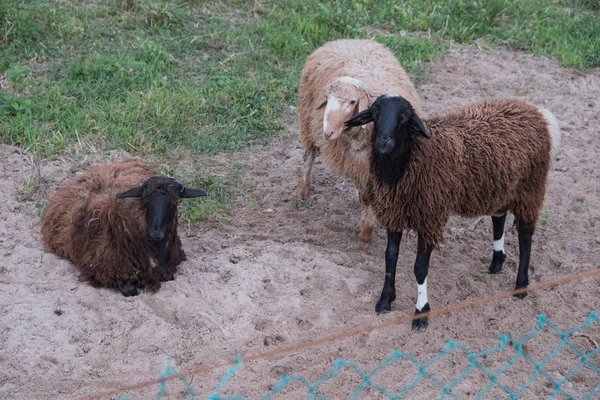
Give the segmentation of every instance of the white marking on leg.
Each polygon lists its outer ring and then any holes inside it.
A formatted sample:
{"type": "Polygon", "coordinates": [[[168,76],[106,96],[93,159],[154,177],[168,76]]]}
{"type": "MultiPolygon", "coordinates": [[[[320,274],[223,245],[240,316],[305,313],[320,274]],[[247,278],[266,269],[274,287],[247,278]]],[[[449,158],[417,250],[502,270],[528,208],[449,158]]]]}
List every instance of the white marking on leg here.
{"type": "Polygon", "coordinates": [[[494,251],[501,251],[504,253],[505,253],[504,246],[505,237],[505,233],[503,233],[502,237],[499,239],[498,240],[494,240],[493,247],[494,251]]]}
{"type": "Polygon", "coordinates": [[[422,285],[417,284],[418,295],[417,300],[416,306],[416,310],[420,312],[423,308],[428,302],[427,289],[427,279],[426,277],[422,285]]]}

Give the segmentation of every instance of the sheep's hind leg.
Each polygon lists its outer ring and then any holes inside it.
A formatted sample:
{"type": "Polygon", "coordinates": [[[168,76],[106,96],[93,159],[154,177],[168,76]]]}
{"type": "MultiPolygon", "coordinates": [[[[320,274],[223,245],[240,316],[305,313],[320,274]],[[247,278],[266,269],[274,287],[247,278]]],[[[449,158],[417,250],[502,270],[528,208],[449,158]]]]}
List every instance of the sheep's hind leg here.
{"type": "Polygon", "coordinates": [[[391,303],[396,299],[395,290],[395,284],[396,268],[399,251],[399,247],[402,236],[402,232],[393,232],[388,229],[388,241],[385,255],[386,269],[384,284],[380,299],[376,305],[376,313],[379,314],[391,311],[391,303]]]}
{"type": "MultiPolygon", "coordinates": [[[[528,269],[529,269],[532,239],[534,230],[530,228],[518,228],[519,248],[519,264],[516,285],[516,289],[526,288],[529,284],[528,269]]],[[[516,294],[514,296],[521,299],[527,296],[527,291],[522,293],[516,294]]]]}
{"type": "Polygon", "coordinates": [[[489,274],[498,274],[501,270],[506,257],[504,246],[505,234],[505,222],[507,214],[506,210],[502,210],[493,215],[492,214],[493,232],[493,254],[492,261],[489,267],[489,274]]]}
{"type": "MultiPolygon", "coordinates": [[[[431,311],[428,301],[427,292],[427,280],[428,270],[431,253],[433,248],[426,245],[423,236],[419,233],[418,240],[418,246],[416,259],[414,267],[414,271],[417,282],[417,298],[415,316],[426,312],[431,311]]],[[[426,316],[421,318],[417,318],[412,321],[412,328],[419,332],[425,330],[428,325],[428,320],[426,316]]]]}
{"type": "Polygon", "coordinates": [[[119,289],[120,291],[125,297],[136,296],[139,294],[137,289],[136,286],[129,284],[124,283],[120,283],[119,285],[119,289]]]}
{"type": "Polygon", "coordinates": [[[303,158],[302,175],[299,184],[299,197],[303,199],[307,197],[310,193],[310,189],[312,169],[317,152],[313,149],[306,149],[303,158]]]}
{"type": "Polygon", "coordinates": [[[364,216],[361,228],[361,232],[359,234],[359,238],[364,244],[366,248],[372,240],[374,235],[374,228],[373,215],[370,206],[366,206],[362,213],[364,216]]]}

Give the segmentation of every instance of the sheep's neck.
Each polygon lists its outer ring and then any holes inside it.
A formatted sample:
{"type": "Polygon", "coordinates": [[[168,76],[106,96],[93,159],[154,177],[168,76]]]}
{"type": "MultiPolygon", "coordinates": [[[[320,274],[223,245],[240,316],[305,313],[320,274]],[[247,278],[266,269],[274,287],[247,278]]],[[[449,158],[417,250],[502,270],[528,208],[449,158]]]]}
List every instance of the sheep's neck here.
{"type": "Polygon", "coordinates": [[[408,134],[401,134],[397,136],[395,148],[390,153],[386,154],[382,154],[377,151],[373,144],[372,164],[373,172],[380,184],[392,186],[396,185],[403,177],[406,173],[410,161],[412,150],[412,137],[408,134]]]}

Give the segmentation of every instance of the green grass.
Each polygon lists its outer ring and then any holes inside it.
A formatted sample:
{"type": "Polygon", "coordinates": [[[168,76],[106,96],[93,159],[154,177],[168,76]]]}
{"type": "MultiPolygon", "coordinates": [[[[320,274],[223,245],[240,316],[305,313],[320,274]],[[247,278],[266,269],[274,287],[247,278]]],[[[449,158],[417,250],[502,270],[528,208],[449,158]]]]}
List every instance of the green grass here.
{"type": "Polygon", "coordinates": [[[300,72],[306,56],[326,41],[342,38],[374,38],[391,48],[418,83],[426,69],[426,62],[447,51],[452,41],[469,45],[475,40],[557,58],[562,64],[584,70],[600,65],[600,5],[598,0],[407,0],[403,1],[381,0],[285,0],[281,1],[91,0],[83,2],[0,0],[0,142],[17,145],[44,157],[76,151],[121,148],[140,155],[153,154],[163,157],[239,150],[253,144],[266,143],[294,118],[287,110],[295,104],[300,72]]]}
{"type": "Polygon", "coordinates": [[[188,186],[201,188],[207,192],[207,197],[192,199],[185,201],[185,211],[186,219],[193,223],[199,220],[204,220],[213,218],[224,213],[231,213],[233,204],[237,201],[239,195],[231,188],[236,185],[231,181],[231,177],[222,177],[208,173],[194,178],[188,186]]]}
{"type": "Polygon", "coordinates": [[[540,221],[543,227],[544,226],[550,226],[552,222],[552,218],[549,214],[545,213],[541,216],[540,221]]]}
{"type": "Polygon", "coordinates": [[[83,2],[63,2],[0,0],[0,78],[5,89],[0,96],[0,141],[17,145],[46,156],[72,151],[75,147],[120,148],[143,154],[153,153],[170,156],[182,153],[234,151],[255,143],[266,143],[286,122],[282,112],[287,106],[295,104],[299,73],[306,56],[314,49],[328,40],[353,37],[372,37],[390,47],[410,72],[417,74],[425,62],[446,51],[449,39],[465,44],[481,38],[490,43],[557,57],[564,64],[584,69],[600,65],[600,46],[598,1],[582,0],[571,2],[541,0],[435,1],[340,1],[290,0],[278,2],[228,2],[133,0],[95,0],[83,2]]]}
{"type": "Polygon", "coordinates": [[[202,189],[207,193],[207,196],[198,198],[186,199],[181,199],[180,216],[187,226],[201,220],[215,220],[219,221],[225,215],[231,215],[234,211],[234,205],[245,195],[241,190],[240,166],[236,164],[232,166],[219,166],[226,173],[218,175],[209,171],[211,169],[204,166],[197,165],[194,169],[184,168],[177,168],[164,166],[160,166],[157,172],[161,175],[170,176],[180,180],[186,187],[202,189]]]}

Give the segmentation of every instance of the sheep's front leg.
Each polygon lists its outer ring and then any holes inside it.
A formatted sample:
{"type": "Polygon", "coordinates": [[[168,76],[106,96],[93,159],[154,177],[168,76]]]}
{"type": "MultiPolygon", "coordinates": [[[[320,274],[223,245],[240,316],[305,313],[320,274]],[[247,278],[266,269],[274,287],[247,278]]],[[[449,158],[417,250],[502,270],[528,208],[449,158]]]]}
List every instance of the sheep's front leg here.
{"type": "Polygon", "coordinates": [[[136,286],[130,284],[122,283],[120,284],[119,285],[119,289],[120,291],[125,297],[136,296],[138,295],[138,291],[136,287],[136,286]]]}
{"type": "Polygon", "coordinates": [[[493,230],[493,256],[492,261],[489,267],[489,274],[496,274],[500,272],[506,257],[506,254],[504,249],[505,229],[506,211],[500,211],[492,216],[493,230]]]}
{"type": "Polygon", "coordinates": [[[159,241],[157,251],[157,256],[159,264],[159,267],[166,267],[167,262],[166,257],[167,259],[167,249],[168,237],[168,233],[165,233],[164,237],[159,241]]]}
{"type": "Polygon", "coordinates": [[[169,266],[167,262],[168,242],[168,232],[158,244],[157,255],[159,265],[156,268],[156,272],[159,282],[171,281],[175,279],[173,272],[169,266]]]}
{"type": "Polygon", "coordinates": [[[299,198],[305,198],[310,194],[310,189],[312,169],[317,152],[313,149],[306,149],[303,158],[303,164],[301,177],[299,185],[299,198]]]}
{"type": "Polygon", "coordinates": [[[388,241],[385,255],[386,269],[384,284],[380,299],[376,306],[376,313],[379,314],[391,311],[391,303],[396,299],[395,290],[395,284],[396,268],[399,251],[399,247],[402,236],[402,232],[393,232],[388,229],[388,241]]]}
{"type": "MultiPolygon", "coordinates": [[[[432,247],[426,245],[423,237],[420,233],[418,236],[418,246],[416,259],[414,267],[414,271],[417,282],[417,298],[415,316],[419,314],[427,312],[431,310],[428,303],[427,290],[427,279],[430,257],[432,251],[432,247]]],[[[418,331],[422,331],[426,329],[428,325],[427,317],[414,319],[412,323],[412,328],[418,331]]]]}
{"type": "MultiPolygon", "coordinates": [[[[532,241],[533,229],[528,229],[518,228],[519,250],[519,264],[516,285],[516,289],[526,288],[529,284],[528,272],[530,261],[530,257],[532,241]]],[[[519,294],[515,294],[514,296],[521,299],[527,296],[527,291],[519,294]]]]}

